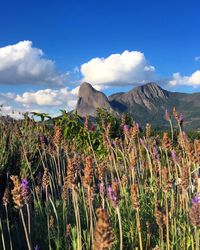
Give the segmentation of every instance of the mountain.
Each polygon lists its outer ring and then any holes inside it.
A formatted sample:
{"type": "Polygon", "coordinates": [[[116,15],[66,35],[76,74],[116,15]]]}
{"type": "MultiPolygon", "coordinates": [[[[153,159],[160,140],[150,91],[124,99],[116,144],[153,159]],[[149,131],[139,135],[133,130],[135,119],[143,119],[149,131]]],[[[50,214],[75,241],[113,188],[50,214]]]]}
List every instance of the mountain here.
{"type": "Polygon", "coordinates": [[[76,108],[77,114],[81,116],[85,116],[87,114],[91,116],[95,116],[96,112],[97,109],[100,108],[104,107],[106,109],[110,112],[113,112],[113,110],[106,95],[103,93],[93,88],[91,84],[84,82],[80,87],[79,89],[78,100],[76,108]]]}
{"type": "Polygon", "coordinates": [[[99,91],[95,90],[89,83],[84,83],[80,86],[79,93],[79,99],[77,105],[77,110],[78,114],[83,116],[87,113],[90,115],[95,116],[96,108],[106,108],[109,112],[120,113],[128,113],[132,116],[134,120],[138,122],[144,126],[147,122],[151,123],[155,127],[162,127],[167,125],[164,115],[167,108],[172,115],[172,107],[176,107],[177,111],[183,114],[185,122],[184,123],[186,128],[193,129],[200,129],[200,93],[196,93],[192,94],[184,93],[172,92],[165,90],[155,83],[152,82],[135,88],[127,92],[116,93],[108,97],[99,91]]]}

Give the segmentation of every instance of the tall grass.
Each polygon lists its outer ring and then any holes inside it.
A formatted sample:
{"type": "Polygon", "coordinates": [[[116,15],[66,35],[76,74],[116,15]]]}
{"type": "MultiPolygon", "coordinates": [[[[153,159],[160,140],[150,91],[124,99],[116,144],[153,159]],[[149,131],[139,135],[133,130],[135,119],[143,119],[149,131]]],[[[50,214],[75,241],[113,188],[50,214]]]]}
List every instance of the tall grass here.
{"type": "Polygon", "coordinates": [[[75,114],[69,115],[63,112],[63,116],[55,120],[37,122],[31,117],[27,115],[20,121],[1,119],[0,124],[0,170],[1,192],[0,228],[1,234],[0,249],[92,249],[96,250],[117,249],[199,249],[200,217],[200,141],[196,139],[189,139],[184,129],[182,116],[174,109],[173,120],[168,111],[165,119],[169,122],[169,131],[163,131],[159,134],[152,133],[152,125],[148,124],[142,133],[138,124],[125,115],[118,119],[107,113],[99,113],[95,123],[90,123],[88,116],[84,121],[75,114]],[[172,125],[176,121],[177,126],[172,125]]]}

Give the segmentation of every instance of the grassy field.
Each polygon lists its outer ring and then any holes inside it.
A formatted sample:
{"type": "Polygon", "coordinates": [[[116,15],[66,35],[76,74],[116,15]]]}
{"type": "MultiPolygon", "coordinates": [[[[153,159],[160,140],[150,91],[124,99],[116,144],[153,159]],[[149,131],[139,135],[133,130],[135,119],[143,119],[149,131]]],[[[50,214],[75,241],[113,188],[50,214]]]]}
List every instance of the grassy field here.
{"type": "Polygon", "coordinates": [[[29,249],[43,250],[50,249],[84,249],[88,250],[127,249],[161,249],[192,249],[199,250],[200,218],[200,140],[193,138],[189,138],[183,128],[183,119],[174,108],[171,116],[166,111],[166,123],[170,129],[156,134],[148,123],[142,132],[138,124],[125,115],[117,119],[104,111],[100,111],[94,124],[86,117],[84,121],[75,114],[70,116],[63,111],[63,115],[50,123],[45,121],[45,116],[41,114],[34,114],[41,117],[41,122],[37,122],[29,115],[25,114],[24,119],[16,122],[10,119],[0,119],[0,181],[1,185],[0,234],[0,249],[22,250],[29,249]]]}

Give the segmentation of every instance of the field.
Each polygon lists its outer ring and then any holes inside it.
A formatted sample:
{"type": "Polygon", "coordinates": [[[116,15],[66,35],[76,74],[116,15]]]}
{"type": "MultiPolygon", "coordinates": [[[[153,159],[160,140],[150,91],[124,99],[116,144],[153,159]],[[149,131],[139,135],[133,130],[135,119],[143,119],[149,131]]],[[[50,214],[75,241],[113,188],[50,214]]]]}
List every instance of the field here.
{"type": "Polygon", "coordinates": [[[138,249],[168,249],[200,249],[199,237],[200,231],[200,139],[188,137],[184,129],[183,117],[174,109],[171,115],[166,111],[166,124],[170,124],[167,130],[156,133],[149,123],[142,131],[138,124],[127,115],[116,118],[104,110],[100,110],[95,121],[87,117],[83,120],[75,114],[69,115],[63,111],[62,116],[49,122],[44,114],[24,115],[24,120],[16,121],[5,118],[0,120],[0,172],[1,194],[0,227],[0,249],[22,250],[27,249],[43,250],[70,249],[102,250],[113,249],[127,250],[138,249]],[[36,116],[41,117],[40,121],[35,121],[36,116]]]}

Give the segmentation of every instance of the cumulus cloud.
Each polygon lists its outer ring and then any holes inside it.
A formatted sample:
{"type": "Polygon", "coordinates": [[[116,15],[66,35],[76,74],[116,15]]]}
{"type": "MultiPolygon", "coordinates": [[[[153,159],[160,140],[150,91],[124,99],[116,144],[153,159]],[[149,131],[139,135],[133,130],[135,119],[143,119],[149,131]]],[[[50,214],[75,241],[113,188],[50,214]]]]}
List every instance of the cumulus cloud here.
{"type": "Polygon", "coordinates": [[[174,73],[172,78],[169,82],[169,85],[173,87],[178,86],[184,86],[199,87],[200,85],[200,70],[195,71],[191,76],[182,76],[179,72],[175,73],[174,73]]]}
{"type": "Polygon", "coordinates": [[[66,88],[62,88],[57,90],[51,89],[45,89],[33,92],[26,92],[21,95],[16,95],[15,101],[19,103],[23,104],[24,107],[28,107],[30,110],[30,107],[39,107],[40,109],[44,108],[48,108],[50,112],[50,110],[55,107],[58,111],[59,108],[67,109],[68,111],[74,109],[76,105],[77,98],[77,94],[72,90],[71,91],[66,88]]]}
{"type": "Polygon", "coordinates": [[[153,80],[156,78],[155,70],[154,66],[150,65],[146,59],[143,53],[136,51],[130,51],[126,50],[121,54],[113,54],[106,58],[94,58],[86,63],[82,64],[80,70],[83,76],[82,82],[83,81],[89,82],[99,87],[101,85],[129,85],[133,84],[134,85],[142,83],[153,80]]]}
{"type": "Polygon", "coordinates": [[[7,46],[0,48],[0,84],[32,84],[37,85],[35,84],[44,85],[62,85],[66,78],[66,74],[59,74],[56,70],[55,63],[51,60],[44,58],[44,54],[42,50],[37,48],[34,48],[31,41],[22,41],[16,44],[7,46]]]}
{"type": "Polygon", "coordinates": [[[9,115],[15,118],[20,118],[22,117],[21,113],[34,111],[37,112],[42,112],[50,114],[51,116],[55,116],[59,115],[59,109],[63,109],[69,111],[75,109],[78,96],[77,95],[77,91],[71,90],[67,88],[56,89],[44,89],[36,91],[26,92],[22,93],[21,95],[13,93],[7,92],[9,93],[0,93],[0,115],[9,115]]]}

